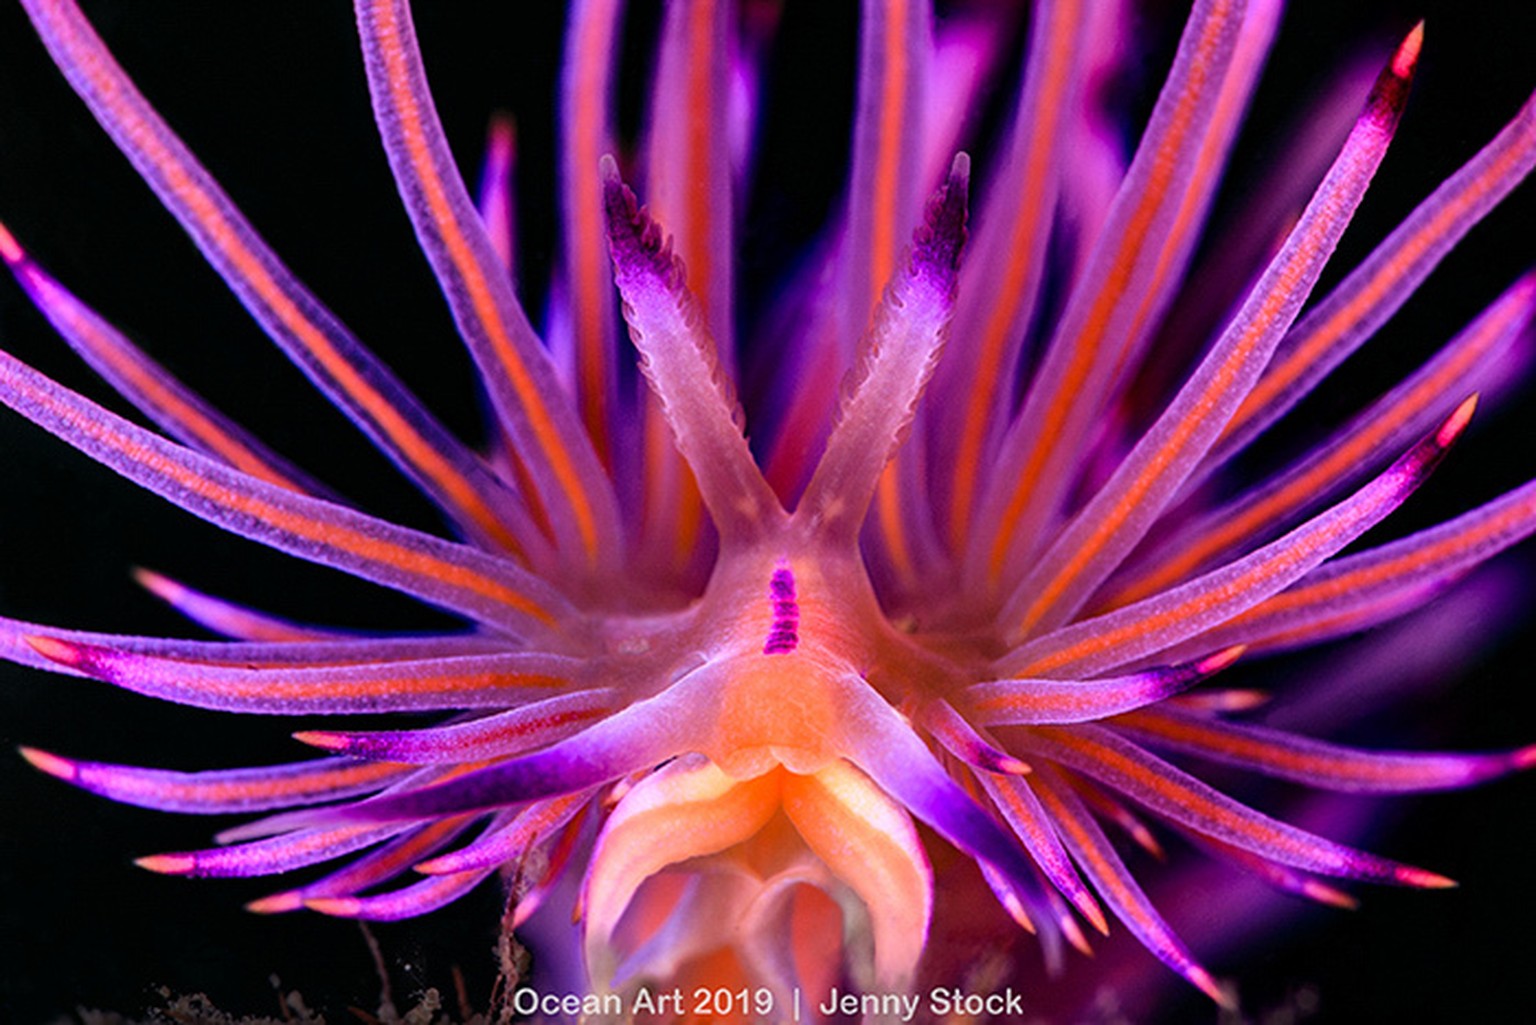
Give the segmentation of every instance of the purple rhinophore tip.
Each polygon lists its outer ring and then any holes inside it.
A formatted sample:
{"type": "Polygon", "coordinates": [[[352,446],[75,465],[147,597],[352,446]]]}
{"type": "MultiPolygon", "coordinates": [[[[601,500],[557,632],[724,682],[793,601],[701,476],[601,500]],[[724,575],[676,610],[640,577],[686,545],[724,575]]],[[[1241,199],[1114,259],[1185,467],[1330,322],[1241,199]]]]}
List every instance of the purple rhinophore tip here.
{"type": "Polygon", "coordinates": [[[640,204],[634,193],[620,178],[616,162],[610,155],[602,159],[600,171],[603,183],[603,199],[608,228],[609,245],[617,276],[637,281],[648,279],[661,284],[670,292],[681,284],[678,263],[660,227],[640,204]]]}
{"type": "Polygon", "coordinates": [[[965,152],[956,155],[945,183],[929,200],[923,222],[914,234],[911,262],[913,276],[925,275],[941,284],[940,292],[952,296],[957,278],[960,258],[967,235],[967,226],[970,159],[965,152]]]}

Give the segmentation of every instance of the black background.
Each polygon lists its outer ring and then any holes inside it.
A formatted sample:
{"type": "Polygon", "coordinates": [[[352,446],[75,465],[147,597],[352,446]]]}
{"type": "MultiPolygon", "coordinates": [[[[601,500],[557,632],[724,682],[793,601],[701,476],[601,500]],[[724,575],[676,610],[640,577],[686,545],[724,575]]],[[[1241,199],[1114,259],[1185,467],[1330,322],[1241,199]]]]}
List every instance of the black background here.
{"type": "MultiPolygon", "coordinates": [[[[473,439],[479,430],[470,372],[414,244],[374,134],[347,4],[209,4],[190,1],[85,5],[121,61],[291,267],[453,427],[473,439]]],[[[162,879],[131,866],[132,856],[206,845],[210,823],[111,804],[64,787],[0,749],[0,1021],[47,1022],[81,1004],[134,1012],[155,1000],[155,987],[207,992],[230,1011],[276,1013],[271,974],[342,1021],[346,1004],[373,1007],[378,987],[357,926],[310,915],[260,918],[238,908],[275,885],[162,879]]],[[[371,511],[433,530],[433,513],[265,341],[66,88],[14,4],[0,9],[0,217],[51,271],[224,410],[371,511]]],[[[1358,913],[1321,911],[1243,953],[1201,952],[1261,1010],[1303,985],[1317,994],[1317,1021],[1534,1020],[1531,850],[1533,782],[1527,777],[1473,793],[1398,799],[1395,827],[1374,837],[1375,849],[1462,879],[1461,890],[1431,895],[1370,890],[1358,913]]],[[[406,601],[238,541],[162,504],[8,414],[0,418],[0,613],[41,622],[128,632],[183,634],[189,628],[134,586],[127,569],[143,564],[242,600],[318,621],[408,630],[443,622],[406,601]]],[[[1301,4],[1289,14],[1231,179],[1239,186],[1264,157],[1261,142],[1337,61],[1371,47],[1381,52],[1420,15],[1429,19],[1424,64],[1398,140],[1338,259],[1346,267],[1503,124],[1536,84],[1536,15],[1527,3],[1379,3],[1301,4]]],[[[553,251],[551,145],[562,4],[432,3],[416,12],[434,90],[461,165],[475,168],[489,111],[510,108],[520,117],[523,294],[537,311],[553,251]]],[[[764,302],[790,254],[833,204],[846,153],[855,5],[791,5],[771,82],[764,152],[742,246],[745,320],[764,302]]],[[[243,721],[149,701],[93,684],[0,666],[0,747],[23,743],[75,756],[187,769],[302,757],[289,721],[243,721]]],[[[1484,223],[1309,415],[1327,421],[1379,390],[1393,361],[1429,352],[1532,262],[1536,204],[1529,185],[1484,223]]],[[[1372,717],[1376,742],[1494,749],[1536,740],[1529,617],[1427,701],[1372,717]]],[[[476,1000],[489,989],[498,898],[490,886],[426,920],[378,929],[399,991],[451,986],[451,966],[461,966],[476,1000]]],[[[1479,424],[1400,522],[1424,524],[1493,496],[1536,472],[1530,389],[1479,424]]],[[[0,345],[95,398],[111,401],[8,281],[0,282],[0,345]]],[[[1155,4],[1140,28],[1144,81],[1155,84],[1177,30],[1179,4],[1155,4]]],[[[634,133],[647,53],[643,30],[628,51],[621,116],[634,133]]],[[[1216,1012],[1175,985],[1163,1021],[1212,1020],[1216,1012]]],[[[639,25],[654,25],[654,11],[637,4],[639,25]]],[[[1531,555],[1514,552],[1506,563],[1530,569],[1531,555]]]]}

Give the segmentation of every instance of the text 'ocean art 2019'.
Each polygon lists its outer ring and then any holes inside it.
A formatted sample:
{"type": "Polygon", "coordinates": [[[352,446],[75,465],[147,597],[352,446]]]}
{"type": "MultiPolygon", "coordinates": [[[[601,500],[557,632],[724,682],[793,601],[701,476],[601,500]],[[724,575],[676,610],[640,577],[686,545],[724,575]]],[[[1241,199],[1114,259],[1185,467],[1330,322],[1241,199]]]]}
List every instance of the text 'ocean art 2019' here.
{"type": "MultiPolygon", "coordinates": [[[[1536,164],[1536,99],[1515,98],[1479,136],[1413,120],[1416,71],[1433,68],[1437,24],[1379,19],[1267,92],[1265,67],[1301,18],[1277,0],[1200,0],[1171,12],[1123,0],[775,2],[579,0],[526,16],[550,31],[542,105],[489,116],[464,137],[428,87],[457,60],[433,48],[439,5],[354,0],[358,51],[336,54],[366,112],[319,148],[363,139],[400,201],[375,216],[414,235],[442,313],[363,328],[304,268],[313,258],[292,226],[268,237],[259,187],[210,171],[153,99],[178,62],[105,43],[137,18],[133,5],[22,0],[34,40],[255,325],[341,416],[309,429],[264,400],[266,368],[220,385],[192,347],[168,357],[109,293],[71,281],[69,248],[40,228],[48,199],[0,184],[6,320],[50,327],[105,382],[0,337],[0,403],[175,508],[154,512],[188,530],[186,513],[254,544],[354,579],[335,613],[194,553],[132,576],[187,626],[145,631],[40,615],[22,590],[3,592],[0,657],[23,666],[6,684],[68,702],[94,682],[195,709],[268,719],[260,764],[188,765],[175,748],[144,744],[133,762],[16,736],[31,767],[119,803],[214,818],[209,840],[136,857],[153,874],[262,882],[254,894],[168,879],[193,901],[245,903],[250,923],[395,922],[490,896],[485,935],[504,941],[492,1013],[547,1021],[964,1021],[1258,1013],[1284,999],[1247,980],[1277,893],[1337,915],[1389,887],[1441,890],[1457,883],[1371,825],[1389,796],[1471,787],[1536,766],[1536,716],[1511,715],[1506,735],[1424,732],[1414,718],[1460,698],[1405,703],[1524,620],[1524,578],[1502,554],[1536,530],[1536,450],[1507,482],[1454,469],[1522,393],[1536,338],[1536,277],[1526,267],[1459,278],[1454,323],[1407,311],[1536,164]],[[1446,171],[1395,210],[1371,206],[1403,143],[1451,154],[1446,171]],[[357,460],[304,451],[350,421],[357,460]],[[358,491],[359,467],[415,487],[358,491]],[[413,360],[455,369],[415,390],[413,360]],[[220,388],[257,396],[232,410],[220,388]]],[[[388,305],[398,269],[353,244],[338,258],[388,305]]],[[[1519,823],[1493,819],[1467,845],[1518,845],[1519,823]]],[[[1433,944],[1438,895],[1417,894],[1411,913],[1433,944]]],[[[168,280],[150,302],[174,319],[182,285],[168,280]]],[[[89,813],[48,822],[57,834],[89,833],[89,813]]],[[[227,718],[194,711],[195,731],[217,736],[227,718]]]]}

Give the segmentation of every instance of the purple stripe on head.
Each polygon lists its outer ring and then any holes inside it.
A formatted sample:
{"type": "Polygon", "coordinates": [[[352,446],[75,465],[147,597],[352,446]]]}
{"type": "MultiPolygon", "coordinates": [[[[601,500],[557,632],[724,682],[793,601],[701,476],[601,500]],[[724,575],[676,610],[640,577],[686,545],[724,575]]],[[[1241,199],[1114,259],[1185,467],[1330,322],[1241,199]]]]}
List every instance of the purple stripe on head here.
{"type": "Polygon", "coordinates": [[[781,564],[770,577],[769,594],[774,613],[774,619],[763,649],[764,655],[786,654],[795,650],[798,644],[798,632],[799,613],[793,571],[785,564],[781,564]]]}

